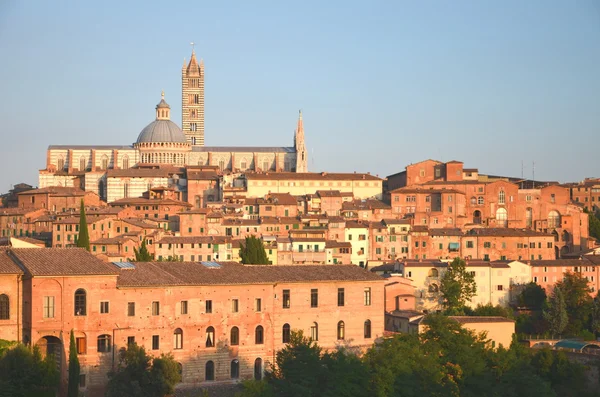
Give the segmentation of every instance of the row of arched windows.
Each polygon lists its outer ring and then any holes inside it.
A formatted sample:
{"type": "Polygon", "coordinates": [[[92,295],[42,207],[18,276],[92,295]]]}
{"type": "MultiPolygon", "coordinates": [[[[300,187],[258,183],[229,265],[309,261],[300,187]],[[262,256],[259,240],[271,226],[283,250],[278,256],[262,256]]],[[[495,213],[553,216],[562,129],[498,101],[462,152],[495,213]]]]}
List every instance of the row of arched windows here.
{"type": "MultiPolygon", "coordinates": [[[[214,361],[210,360],[205,363],[205,381],[215,381],[215,365],[214,361]]],[[[237,358],[230,361],[230,379],[238,379],[240,376],[240,364],[237,358]]],[[[261,380],[263,375],[263,361],[260,357],[255,359],[254,364],[254,380],[261,380]]]]}
{"type": "MultiPolygon", "coordinates": [[[[206,331],[205,347],[210,348],[216,346],[215,337],[215,330],[213,326],[209,326],[206,331]]],[[[181,328],[177,328],[174,332],[173,337],[174,335],[174,349],[183,349],[183,331],[181,328]]],[[[230,336],[229,345],[234,346],[239,345],[240,337],[239,329],[236,325],[230,329],[230,336]]],[[[263,326],[259,325],[255,329],[255,344],[264,344],[264,330],[263,326]]]]}
{"type": "MultiPolygon", "coordinates": [[[[291,336],[291,326],[287,323],[282,326],[282,343],[289,343],[291,336]]],[[[338,340],[345,340],[345,325],[344,321],[339,321],[337,324],[337,329],[336,336],[338,340]]],[[[317,322],[313,322],[310,329],[310,339],[314,341],[318,341],[318,330],[319,326],[317,322]]],[[[371,321],[367,319],[364,323],[364,338],[368,339],[371,338],[371,321]]]]}

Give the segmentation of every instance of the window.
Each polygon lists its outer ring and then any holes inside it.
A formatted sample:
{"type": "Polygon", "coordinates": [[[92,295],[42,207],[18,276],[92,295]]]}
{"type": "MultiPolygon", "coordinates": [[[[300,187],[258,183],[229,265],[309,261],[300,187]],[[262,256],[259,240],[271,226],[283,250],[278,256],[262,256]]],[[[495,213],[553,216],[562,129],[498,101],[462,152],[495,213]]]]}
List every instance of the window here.
{"type": "Polygon", "coordinates": [[[111,350],[111,336],[106,334],[104,334],[97,337],[97,350],[99,353],[102,352],[110,352],[111,350]]]}
{"type": "Polygon", "coordinates": [[[231,379],[238,379],[239,377],[239,360],[235,359],[231,361],[230,367],[230,371],[231,379]]]}
{"type": "Polygon", "coordinates": [[[435,293],[439,292],[439,288],[437,284],[430,284],[428,287],[428,292],[431,293],[435,293]]]}
{"type": "Polygon", "coordinates": [[[431,268],[428,273],[428,277],[438,277],[439,275],[439,273],[437,269],[435,268],[431,268]]]}
{"type": "Polygon", "coordinates": [[[212,300],[206,300],[205,305],[205,313],[209,314],[212,313],[212,300]]]}
{"type": "Polygon", "coordinates": [[[466,248],[473,248],[473,241],[466,241],[466,248]]]}
{"type": "Polygon", "coordinates": [[[264,342],[264,328],[260,325],[256,327],[255,332],[255,344],[263,344],[264,342]]]}
{"type": "Polygon", "coordinates": [[[80,374],[79,377],[79,387],[81,388],[85,388],[86,386],[86,375],[84,374],[80,374]]]}
{"type": "Polygon", "coordinates": [[[256,298],[255,301],[255,311],[257,312],[261,312],[262,310],[262,302],[261,298],[256,298]]]}
{"type": "Polygon", "coordinates": [[[103,314],[108,314],[109,312],[109,302],[107,301],[101,301],[100,304],[100,313],[103,314]]]}
{"type": "Polygon", "coordinates": [[[548,217],[548,227],[551,228],[557,228],[561,226],[561,218],[560,214],[556,211],[555,212],[554,210],[549,212],[548,217]]]}
{"type": "Polygon", "coordinates": [[[214,339],[215,335],[215,331],[213,327],[211,326],[207,328],[206,335],[206,347],[214,347],[215,345],[215,341],[214,339]]]}
{"type": "Polygon", "coordinates": [[[366,339],[370,339],[371,337],[371,322],[370,320],[366,320],[364,323],[364,338],[366,339]]]}
{"type": "Polygon", "coordinates": [[[232,313],[238,313],[239,309],[239,300],[237,299],[232,299],[232,313]]]}
{"type": "Polygon", "coordinates": [[[182,349],[183,347],[183,333],[182,329],[178,328],[174,331],[174,349],[182,349]]]}
{"type": "Polygon", "coordinates": [[[289,289],[285,289],[284,291],[283,289],[283,297],[282,306],[285,310],[286,309],[290,308],[290,291],[289,289]]]}
{"type": "Polygon", "coordinates": [[[343,321],[339,321],[337,325],[337,339],[340,340],[344,340],[345,336],[345,325],[343,321]]]}
{"type": "Polygon", "coordinates": [[[81,289],[77,289],[75,293],[75,297],[74,314],[76,316],[85,316],[86,314],[86,294],[85,290],[81,289]]]}
{"type": "Polygon", "coordinates": [[[508,226],[508,214],[506,209],[504,208],[498,208],[496,212],[496,218],[497,226],[504,227],[508,226]]]}
{"type": "Polygon", "coordinates": [[[503,291],[503,285],[497,285],[497,290],[499,291],[503,291]]]}
{"type": "Polygon", "coordinates": [[[262,378],[262,360],[261,358],[257,358],[255,361],[254,366],[254,376],[255,380],[261,380],[262,378]]]}
{"type": "Polygon", "coordinates": [[[498,203],[501,204],[505,204],[505,194],[504,190],[500,190],[499,192],[498,199],[498,203]]]}
{"type": "Polygon", "coordinates": [[[159,315],[160,313],[160,304],[158,301],[154,301],[153,303],[152,301],[152,315],[155,316],[159,315]]]}
{"type": "Polygon", "coordinates": [[[128,316],[135,316],[135,302],[128,302],[127,311],[128,316]]]}
{"type": "Polygon", "coordinates": [[[311,289],[311,308],[315,308],[318,307],[318,289],[311,289]]]}
{"type": "Polygon", "coordinates": [[[215,377],[215,375],[214,362],[209,360],[209,361],[206,362],[205,367],[205,380],[208,381],[214,381],[215,377]]]}
{"type": "Polygon", "coordinates": [[[0,294],[0,320],[8,320],[10,317],[10,310],[9,299],[7,295],[6,294],[2,294],[1,296],[0,294]]]}
{"type": "Polygon", "coordinates": [[[312,323],[310,330],[310,339],[313,341],[318,341],[318,323],[314,322],[312,323]]]}
{"type": "Polygon", "coordinates": [[[340,306],[344,306],[345,302],[345,292],[344,288],[338,288],[338,294],[337,305],[340,306]]]}
{"type": "Polygon", "coordinates": [[[77,354],[86,354],[86,338],[84,337],[76,337],[75,339],[77,354]]]}
{"type": "Polygon", "coordinates": [[[181,309],[180,311],[182,315],[187,315],[188,313],[188,301],[181,301],[180,304],[181,309]]]}
{"type": "Polygon", "coordinates": [[[239,328],[234,326],[231,330],[230,333],[230,345],[234,346],[239,345],[239,328]]]}
{"type": "Polygon", "coordinates": [[[491,242],[484,242],[484,248],[491,248],[491,242]]]}
{"type": "Polygon", "coordinates": [[[127,346],[133,346],[135,343],[135,336],[128,336],[127,339],[127,346]]]}
{"type": "Polygon", "coordinates": [[[286,324],[283,325],[282,332],[282,343],[288,343],[290,342],[291,330],[290,325],[286,323],[286,324]]]}
{"type": "Polygon", "coordinates": [[[366,306],[370,306],[371,304],[371,289],[372,288],[368,287],[364,289],[364,305],[366,306]]]}
{"type": "Polygon", "coordinates": [[[479,196],[477,200],[477,204],[479,205],[483,205],[484,203],[484,198],[483,196],[479,196]]]}
{"type": "Polygon", "coordinates": [[[54,296],[44,296],[43,301],[43,317],[46,318],[54,318],[55,304],[54,306],[55,301],[54,296]]]}

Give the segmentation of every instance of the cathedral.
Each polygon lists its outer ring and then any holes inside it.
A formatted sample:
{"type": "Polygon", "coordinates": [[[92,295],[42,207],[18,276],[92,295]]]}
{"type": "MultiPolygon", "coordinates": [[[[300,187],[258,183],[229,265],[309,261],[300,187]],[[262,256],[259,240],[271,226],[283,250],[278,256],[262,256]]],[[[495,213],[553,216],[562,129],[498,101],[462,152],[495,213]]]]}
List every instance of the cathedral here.
{"type": "Polygon", "coordinates": [[[182,128],[171,120],[171,108],[165,100],[164,92],[155,109],[155,120],[143,128],[132,145],[50,145],[47,151],[46,168],[39,171],[39,187],[62,186],[78,187],[98,193],[101,198],[108,201],[129,197],[139,197],[151,187],[173,187],[185,193],[185,169],[211,167],[221,174],[272,171],[307,172],[307,157],[301,111],[299,115],[293,146],[285,147],[262,146],[252,147],[224,146],[205,146],[204,109],[204,64],[202,60],[198,61],[193,50],[188,63],[184,62],[181,72],[182,78],[182,128]]]}

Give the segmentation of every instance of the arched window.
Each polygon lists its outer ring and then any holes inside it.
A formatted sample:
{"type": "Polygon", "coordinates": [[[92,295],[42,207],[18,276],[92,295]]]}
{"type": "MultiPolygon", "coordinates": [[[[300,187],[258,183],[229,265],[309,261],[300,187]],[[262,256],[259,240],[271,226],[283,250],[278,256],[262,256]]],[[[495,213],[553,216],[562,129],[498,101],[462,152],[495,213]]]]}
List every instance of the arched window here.
{"type": "Polygon", "coordinates": [[[102,352],[110,352],[111,350],[111,336],[107,334],[104,334],[97,337],[97,350],[99,353],[102,352]]]}
{"type": "Polygon", "coordinates": [[[183,332],[181,328],[177,328],[174,332],[174,349],[182,349],[183,347],[183,332]]]}
{"type": "Polygon", "coordinates": [[[104,188],[104,183],[102,180],[98,182],[98,194],[100,197],[100,198],[104,199],[105,195],[104,188]]]}
{"type": "Polygon", "coordinates": [[[235,346],[235,345],[239,345],[239,328],[234,326],[231,330],[230,333],[230,345],[235,346]]]}
{"type": "Polygon", "coordinates": [[[289,343],[290,341],[291,332],[290,325],[286,323],[286,324],[283,325],[282,332],[282,343],[289,343]]]}
{"type": "Polygon", "coordinates": [[[261,358],[257,358],[255,361],[254,366],[254,376],[255,380],[261,380],[262,378],[263,369],[262,368],[262,360],[261,358]]]}
{"type": "Polygon", "coordinates": [[[482,219],[481,218],[481,211],[477,210],[473,212],[473,223],[476,224],[481,224],[482,219]]]}
{"type": "Polygon", "coordinates": [[[238,379],[239,377],[239,360],[237,359],[235,359],[231,361],[230,368],[231,379],[238,379]]]}
{"type": "Polygon", "coordinates": [[[212,361],[207,361],[205,365],[205,380],[208,381],[214,381],[215,375],[214,366],[214,362],[212,361]]]}
{"type": "Polygon", "coordinates": [[[220,160],[219,163],[219,167],[220,171],[224,171],[225,167],[225,163],[224,160],[220,160]]]}
{"type": "Polygon", "coordinates": [[[504,190],[500,190],[499,192],[498,199],[498,203],[501,204],[505,204],[505,194],[504,190]]]}
{"type": "Polygon", "coordinates": [[[124,198],[128,198],[129,196],[129,183],[125,182],[123,185],[123,196],[124,198]]]}
{"type": "Polygon", "coordinates": [[[564,230],[562,234],[562,241],[565,242],[569,242],[570,240],[570,235],[568,231],[564,230]]]}
{"type": "Polygon", "coordinates": [[[434,284],[430,284],[428,288],[428,292],[432,293],[436,293],[439,292],[439,288],[437,284],[433,283],[434,284]]]}
{"type": "Polygon", "coordinates": [[[439,273],[437,269],[433,268],[431,269],[430,269],[428,273],[428,277],[438,277],[439,275],[439,273]]]}
{"type": "Polygon", "coordinates": [[[345,325],[343,321],[339,321],[337,325],[337,339],[340,340],[344,340],[345,336],[345,325]]]}
{"type": "Polygon", "coordinates": [[[74,315],[77,316],[85,316],[86,314],[86,291],[82,289],[78,289],[75,293],[74,300],[75,298],[74,307],[74,315]]]}
{"type": "Polygon", "coordinates": [[[207,328],[206,343],[206,347],[214,347],[215,345],[215,338],[214,340],[215,335],[215,331],[213,327],[211,326],[207,328]]]}
{"type": "Polygon", "coordinates": [[[507,227],[508,223],[508,217],[507,210],[504,208],[498,208],[496,212],[496,220],[497,226],[502,227],[507,227]]]}
{"type": "Polygon", "coordinates": [[[124,169],[128,169],[129,167],[129,158],[128,156],[124,156],[122,159],[122,168],[124,169]]]}
{"type": "Polygon", "coordinates": [[[105,155],[103,155],[101,161],[101,169],[103,170],[107,170],[108,168],[109,161],[107,156],[105,155]]]}
{"type": "Polygon", "coordinates": [[[561,217],[558,211],[553,210],[549,212],[548,217],[548,227],[551,228],[559,228],[561,225],[561,217]]]}
{"type": "Polygon", "coordinates": [[[81,171],[85,171],[86,169],[87,162],[84,156],[80,158],[79,169],[81,171]]]}
{"type": "Polygon", "coordinates": [[[310,329],[310,339],[313,341],[318,341],[318,324],[317,322],[313,322],[310,329]]]}
{"type": "Polygon", "coordinates": [[[57,171],[63,171],[65,166],[65,161],[63,157],[59,157],[57,161],[57,171]]]}
{"type": "Polygon", "coordinates": [[[526,211],[526,227],[532,227],[533,213],[533,212],[532,208],[527,208],[526,211]]]}
{"type": "Polygon", "coordinates": [[[477,203],[477,198],[474,196],[473,195],[470,199],[471,206],[472,205],[476,205],[477,203]]]}
{"type": "Polygon", "coordinates": [[[370,339],[371,337],[371,322],[370,320],[366,320],[364,323],[364,338],[366,339],[370,339]]]}
{"type": "Polygon", "coordinates": [[[197,209],[201,208],[201,200],[200,196],[195,196],[195,208],[197,209]]]}
{"type": "Polygon", "coordinates": [[[183,382],[183,365],[181,363],[177,363],[178,368],[178,372],[180,376],[180,382],[183,382]]]}
{"type": "Polygon", "coordinates": [[[255,344],[263,344],[264,342],[264,330],[262,326],[260,325],[256,327],[255,332],[255,344]]]}
{"type": "Polygon", "coordinates": [[[478,205],[483,205],[484,203],[484,198],[483,196],[479,196],[477,200],[478,205]]]}
{"type": "Polygon", "coordinates": [[[6,294],[2,294],[1,296],[0,294],[0,320],[8,320],[10,317],[10,311],[9,298],[6,294]]]}

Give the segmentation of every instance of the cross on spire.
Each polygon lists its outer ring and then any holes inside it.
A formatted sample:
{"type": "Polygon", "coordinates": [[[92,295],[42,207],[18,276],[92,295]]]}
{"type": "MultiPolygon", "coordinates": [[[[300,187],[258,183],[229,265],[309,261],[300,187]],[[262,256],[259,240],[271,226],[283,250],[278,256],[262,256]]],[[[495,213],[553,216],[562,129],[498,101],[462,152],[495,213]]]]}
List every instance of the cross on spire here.
{"type": "Polygon", "coordinates": [[[192,53],[195,53],[195,44],[196,43],[192,42],[190,44],[192,47],[192,53]]]}

